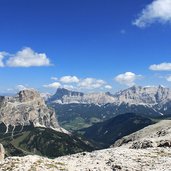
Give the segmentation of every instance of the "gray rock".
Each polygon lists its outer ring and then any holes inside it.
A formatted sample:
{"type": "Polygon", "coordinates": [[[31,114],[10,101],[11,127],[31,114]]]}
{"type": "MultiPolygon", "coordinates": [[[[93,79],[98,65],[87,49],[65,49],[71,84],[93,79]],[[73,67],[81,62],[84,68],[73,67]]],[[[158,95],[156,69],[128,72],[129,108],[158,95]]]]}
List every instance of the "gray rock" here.
{"type": "Polygon", "coordinates": [[[47,107],[44,100],[41,96],[36,90],[30,89],[28,90],[24,90],[19,92],[16,96],[12,97],[1,96],[0,99],[0,124],[4,124],[6,127],[6,131],[3,133],[7,133],[9,130],[9,126],[11,130],[11,126],[12,128],[12,133],[18,125],[22,128],[23,126],[27,126],[31,124],[35,127],[45,127],[55,129],[59,131],[65,131],[59,125],[57,120],[55,116],[55,112],[54,110],[47,107]]]}
{"type": "Polygon", "coordinates": [[[149,140],[145,140],[141,141],[133,142],[132,146],[129,148],[136,149],[141,149],[152,148],[153,146],[153,142],[149,140]]]}
{"type": "Polygon", "coordinates": [[[142,149],[160,147],[171,148],[171,120],[163,120],[157,123],[146,127],[134,133],[124,137],[116,141],[112,147],[117,147],[126,146],[133,149],[142,149]]]}
{"type": "Polygon", "coordinates": [[[2,144],[0,144],[0,160],[3,160],[5,157],[5,150],[2,144]]]}
{"type": "Polygon", "coordinates": [[[167,147],[171,148],[171,140],[160,140],[162,141],[158,142],[157,146],[160,147],[167,147]]]}

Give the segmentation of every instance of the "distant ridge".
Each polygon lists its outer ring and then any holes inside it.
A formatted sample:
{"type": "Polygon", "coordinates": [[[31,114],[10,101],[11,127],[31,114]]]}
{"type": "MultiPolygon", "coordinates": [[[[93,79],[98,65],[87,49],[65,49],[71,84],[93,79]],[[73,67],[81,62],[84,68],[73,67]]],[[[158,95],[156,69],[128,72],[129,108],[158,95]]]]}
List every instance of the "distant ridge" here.
{"type": "Polygon", "coordinates": [[[57,89],[56,93],[48,99],[48,103],[53,104],[90,104],[99,105],[101,106],[109,104],[113,106],[117,110],[113,113],[118,113],[116,114],[131,112],[137,113],[138,111],[141,113],[146,113],[150,115],[166,115],[171,114],[171,89],[163,87],[164,86],[159,85],[158,87],[150,86],[143,87],[141,86],[134,86],[124,90],[122,90],[114,94],[108,93],[110,92],[102,93],[88,93],[86,94],[81,92],[71,91],[63,88],[57,89]]]}

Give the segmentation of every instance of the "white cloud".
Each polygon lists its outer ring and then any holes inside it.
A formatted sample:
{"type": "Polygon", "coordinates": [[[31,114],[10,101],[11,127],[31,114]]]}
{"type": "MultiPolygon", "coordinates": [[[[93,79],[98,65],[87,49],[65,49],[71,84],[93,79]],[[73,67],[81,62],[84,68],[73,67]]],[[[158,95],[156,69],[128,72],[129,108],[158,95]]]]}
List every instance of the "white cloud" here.
{"type": "Polygon", "coordinates": [[[7,88],[6,92],[7,91],[11,92],[15,90],[11,88],[7,88]]]}
{"type": "Polygon", "coordinates": [[[153,23],[157,22],[162,23],[171,23],[171,0],[154,0],[151,4],[147,5],[142,11],[139,17],[132,23],[135,25],[142,28],[148,26],[153,23]]]}
{"type": "Polygon", "coordinates": [[[60,82],[65,83],[78,83],[79,81],[79,79],[75,76],[64,76],[60,78],[60,82]]]}
{"type": "Polygon", "coordinates": [[[61,87],[61,84],[58,82],[54,82],[52,83],[47,85],[43,85],[43,87],[48,88],[52,88],[56,89],[61,87]]]}
{"type": "Polygon", "coordinates": [[[121,84],[128,85],[126,86],[131,86],[135,85],[136,78],[137,79],[138,79],[142,77],[141,75],[137,75],[134,73],[130,72],[126,72],[126,73],[121,74],[117,76],[113,79],[116,79],[114,80],[121,84]]]}
{"type": "Polygon", "coordinates": [[[21,85],[17,85],[15,89],[18,91],[21,91],[27,89],[27,87],[23,85],[19,84],[21,85]]]}
{"type": "Polygon", "coordinates": [[[82,80],[81,80],[79,84],[78,85],[79,88],[84,89],[92,89],[103,88],[101,87],[105,86],[106,82],[103,80],[92,78],[86,78],[82,80]]]}
{"type": "Polygon", "coordinates": [[[46,55],[45,53],[38,53],[32,50],[31,48],[27,47],[25,48],[20,51],[19,51],[14,55],[10,55],[9,59],[7,60],[6,65],[10,67],[24,67],[41,66],[50,66],[51,64],[49,59],[46,55]]]}
{"type": "Polygon", "coordinates": [[[59,79],[56,77],[51,77],[51,80],[53,80],[57,81],[59,79]]]}
{"type": "Polygon", "coordinates": [[[171,75],[169,76],[167,76],[166,79],[168,82],[171,82],[171,75]]]}
{"type": "Polygon", "coordinates": [[[72,85],[63,85],[63,88],[70,90],[72,90],[76,88],[72,85]]]}
{"type": "Polygon", "coordinates": [[[110,85],[105,85],[105,89],[112,89],[112,86],[110,85]]]}
{"type": "Polygon", "coordinates": [[[76,76],[64,76],[59,79],[56,77],[51,77],[52,80],[59,80],[55,82],[50,84],[44,85],[43,86],[43,87],[50,88],[63,88],[61,87],[71,90],[88,90],[99,89],[103,90],[108,89],[112,89],[112,86],[110,85],[105,81],[101,79],[91,78],[79,78],[76,76]]]}
{"type": "Polygon", "coordinates": [[[4,67],[4,63],[3,60],[7,54],[6,52],[0,52],[0,67],[4,67]]]}
{"type": "Polygon", "coordinates": [[[171,63],[162,63],[160,64],[154,64],[149,67],[150,70],[159,71],[171,71],[171,63]]]}

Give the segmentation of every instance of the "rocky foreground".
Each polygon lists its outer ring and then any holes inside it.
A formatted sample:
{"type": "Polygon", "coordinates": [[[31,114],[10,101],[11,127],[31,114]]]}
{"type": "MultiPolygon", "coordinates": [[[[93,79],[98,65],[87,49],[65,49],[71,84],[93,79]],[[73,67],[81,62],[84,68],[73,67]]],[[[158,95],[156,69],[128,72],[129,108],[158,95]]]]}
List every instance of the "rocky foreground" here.
{"type": "Polygon", "coordinates": [[[147,127],[135,133],[125,137],[115,143],[113,147],[104,150],[100,150],[89,153],[87,152],[80,153],[57,158],[55,159],[50,159],[38,156],[34,156],[18,157],[9,157],[4,160],[0,161],[0,170],[3,171],[11,170],[12,171],[75,171],[171,171],[171,150],[170,146],[171,142],[171,120],[166,120],[153,125],[147,127]]]}
{"type": "Polygon", "coordinates": [[[171,120],[164,120],[160,122],[153,125],[148,126],[143,129],[125,137],[119,140],[110,148],[102,150],[95,151],[90,153],[86,152],[55,158],[57,159],[50,159],[34,155],[31,155],[23,157],[9,157],[3,160],[4,154],[4,150],[2,144],[0,147],[0,155],[2,160],[0,162],[0,171],[171,171],[171,120]]]}
{"type": "Polygon", "coordinates": [[[15,157],[6,158],[5,160],[0,162],[0,170],[3,171],[11,170],[12,171],[121,171],[167,171],[171,170],[170,164],[171,158],[171,149],[161,148],[139,149],[138,150],[125,148],[123,147],[116,148],[112,148],[104,150],[96,151],[89,153],[81,153],[73,155],[62,157],[55,159],[50,159],[37,156],[15,157]]]}

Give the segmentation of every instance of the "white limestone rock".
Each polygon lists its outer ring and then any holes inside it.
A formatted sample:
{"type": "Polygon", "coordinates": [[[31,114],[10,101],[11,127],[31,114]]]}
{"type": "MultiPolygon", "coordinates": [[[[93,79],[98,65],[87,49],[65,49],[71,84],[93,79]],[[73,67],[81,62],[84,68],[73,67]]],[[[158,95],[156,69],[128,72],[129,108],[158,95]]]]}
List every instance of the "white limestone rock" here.
{"type": "Polygon", "coordinates": [[[116,147],[125,146],[129,148],[137,149],[150,148],[155,147],[153,148],[160,147],[171,148],[171,120],[163,120],[157,123],[146,127],[134,133],[124,137],[115,142],[113,146],[111,147],[116,147]]]}
{"type": "Polygon", "coordinates": [[[158,148],[144,149],[130,149],[121,147],[119,148],[114,148],[96,151],[89,153],[82,153],[61,157],[54,159],[50,159],[38,156],[15,157],[11,157],[7,158],[3,161],[0,162],[0,170],[5,170],[10,169],[14,171],[27,171],[31,170],[46,171],[62,171],[60,170],[67,171],[150,171],[148,170],[155,171],[169,171],[170,169],[171,149],[158,148]]]}
{"type": "Polygon", "coordinates": [[[55,115],[55,111],[54,110],[47,107],[44,100],[41,96],[40,93],[33,89],[29,89],[27,90],[23,90],[19,92],[16,96],[12,97],[1,96],[0,99],[0,123],[1,123],[5,124],[6,128],[6,134],[8,131],[9,126],[13,127],[15,131],[15,126],[27,126],[31,124],[31,123],[36,127],[45,127],[54,129],[58,131],[67,132],[59,126],[58,122],[55,115]]]}

